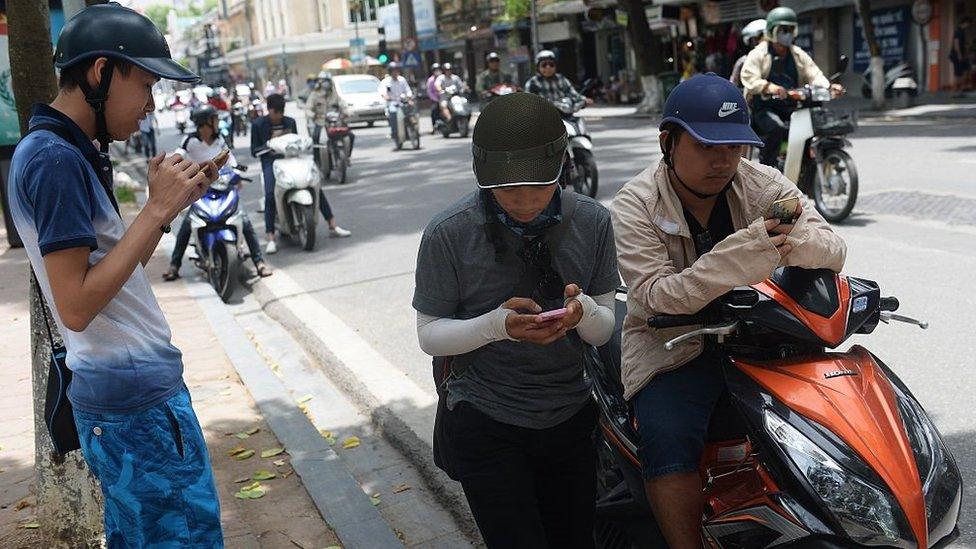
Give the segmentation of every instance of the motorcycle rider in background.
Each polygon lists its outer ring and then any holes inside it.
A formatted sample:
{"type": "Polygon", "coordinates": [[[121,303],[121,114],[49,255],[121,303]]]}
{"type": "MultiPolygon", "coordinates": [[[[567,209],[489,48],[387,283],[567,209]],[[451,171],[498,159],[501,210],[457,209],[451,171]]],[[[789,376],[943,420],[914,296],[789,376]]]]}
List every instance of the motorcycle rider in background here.
{"type": "Polygon", "coordinates": [[[399,63],[395,62],[390,62],[387,66],[388,75],[381,81],[377,91],[386,102],[386,112],[391,132],[391,136],[395,142],[398,141],[398,128],[396,110],[390,107],[391,103],[395,103],[400,101],[401,96],[405,95],[409,99],[413,99],[414,95],[408,81],[401,74],[401,68],[399,63]]]}
{"type": "Polygon", "coordinates": [[[790,180],[777,171],[742,158],[743,145],[759,146],[743,96],[727,79],[712,74],[697,75],[676,86],[666,101],[659,140],[663,159],[625,184],[612,203],[611,212],[621,275],[628,288],[628,315],[623,325],[621,365],[624,395],[634,406],[641,441],[640,458],[648,501],[670,549],[701,549],[702,483],[698,470],[711,417],[731,413],[721,364],[726,358],[699,337],[668,352],[663,343],[679,333],[647,328],[647,318],[661,314],[680,315],[695,314],[735,287],[759,283],[781,266],[842,270],[846,256],[846,246],[790,180]],[[775,199],[801,197],[792,223],[763,219],[764,212],[775,199]]]}
{"type": "Polygon", "coordinates": [[[486,57],[487,68],[478,75],[476,82],[476,91],[480,100],[487,102],[492,99],[491,89],[501,84],[510,84],[514,82],[510,74],[500,71],[501,62],[500,57],[496,52],[490,52],[486,57]]]}
{"type": "Polygon", "coordinates": [[[526,92],[537,94],[554,103],[566,97],[572,98],[573,104],[583,102],[588,106],[593,104],[593,100],[585,97],[577,92],[570,81],[556,70],[556,57],[554,52],[550,50],[542,50],[536,56],[535,60],[538,73],[527,81],[524,88],[526,92]]]}
{"type": "Polygon", "coordinates": [[[435,81],[435,86],[438,96],[438,104],[440,107],[440,115],[443,120],[450,120],[451,116],[449,111],[450,107],[445,99],[443,100],[444,90],[452,85],[456,87],[459,92],[463,91],[465,87],[463,80],[458,76],[453,73],[453,66],[449,63],[444,63],[441,67],[442,73],[435,81]]]}
{"type": "MultiPolygon", "coordinates": [[[[206,105],[192,113],[191,118],[196,127],[195,132],[187,136],[174,153],[194,162],[207,162],[222,152],[227,146],[218,129],[218,113],[212,105],[206,105]]],[[[190,216],[188,212],[184,217],[178,231],[169,269],[162,276],[165,281],[172,281],[178,279],[180,266],[191,236],[190,216]]],[[[243,237],[247,243],[254,265],[260,277],[271,276],[272,270],[263,259],[260,247],[253,225],[241,203],[239,207],[243,214],[243,237]]],[[[240,166],[231,151],[225,166],[232,168],[240,166]]]]}
{"type": "Polygon", "coordinates": [[[788,91],[806,85],[811,85],[830,89],[833,96],[844,95],[843,85],[831,83],[809,55],[794,43],[798,27],[796,12],[786,7],[777,7],[767,14],[765,38],[747,56],[741,71],[741,80],[752,115],[754,125],[765,144],[760,153],[760,163],[777,167],[781,144],[788,136],[788,123],[796,105],[786,100],[788,91]]]}
{"type": "Polygon", "coordinates": [[[439,107],[439,100],[440,94],[437,92],[436,83],[437,78],[442,74],[440,63],[433,63],[431,66],[431,73],[426,82],[427,97],[432,103],[431,114],[432,134],[436,132],[436,123],[440,116],[439,107]]]}
{"type": "MultiPolygon", "coordinates": [[[[273,254],[277,252],[276,233],[277,210],[275,195],[274,161],[278,158],[268,145],[270,139],[291,133],[298,133],[296,119],[284,115],[286,102],[284,96],[277,94],[271,94],[266,98],[268,114],[258,118],[251,125],[251,155],[261,160],[265,195],[264,210],[267,238],[266,253],[273,254]]],[[[319,205],[323,216],[328,223],[331,237],[348,237],[351,233],[337,225],[330,205],[321,187],[319,193],[319,205]]]]}
{"type": "Polygon", "coordinates": [[[751,52],[759,43],[762,39],[765,31],[766,23],[766,19],[755,19],[744,27],[741,32],[743,42],[747,48],[746,54],[738,58],[734,65],[730,77],[730,81],[739,88],[742,89],[741,76],[741,71],[749,52],[751,52]]]}
{"type": "MultiPolygon", "coordinates": [[[[306,119],[313,122],[314,126],[310,134],[314,143],[320,144],[321,134],[326,125],[326,115],[333,105],[340,103],[330,72],[322,71],[317,76],[312,89],[305,103],[306,119]]],[[[351,165],[351,156],[355,140],[355,136],[351,130],[348,134],[347,159],[347,165],[351,165]]]]}

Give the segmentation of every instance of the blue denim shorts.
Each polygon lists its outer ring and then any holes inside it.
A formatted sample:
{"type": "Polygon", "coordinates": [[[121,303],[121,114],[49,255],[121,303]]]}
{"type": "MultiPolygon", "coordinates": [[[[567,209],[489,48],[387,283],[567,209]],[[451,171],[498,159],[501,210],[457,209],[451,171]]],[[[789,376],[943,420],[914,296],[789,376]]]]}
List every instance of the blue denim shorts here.
{"type": "Polygon", "coordinates": [[[641,443],[639,455],[645,480],[672,474],[695,472],[699,467],[711,418],[716,406],[726,393],[726,384],[722,369],[724,358],[714,354],[705,353],[674,370],[656,375],[632,400],[637,420],[641,443]]]}
{"type": "Polygon", "coordinates": [[[149,409],[133,413],[92,413],[74,410],[84,459],[100,482],[105,501],[104,515],[106,544],[109,549],[152,547],[164,548],[191,547],[208,548],[223,547],[219,502],[204,437],[192,407],[188,390],[184,386],[175,396],[149,409]]]}

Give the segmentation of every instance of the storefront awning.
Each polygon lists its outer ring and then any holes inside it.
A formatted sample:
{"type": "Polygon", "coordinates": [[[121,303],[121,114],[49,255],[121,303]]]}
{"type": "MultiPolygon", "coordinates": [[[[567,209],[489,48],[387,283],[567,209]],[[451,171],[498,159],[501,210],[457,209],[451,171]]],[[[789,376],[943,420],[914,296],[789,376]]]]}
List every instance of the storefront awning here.
{"type": "Polygon", "coordinates": [[[783,6],[791,8],[799,14],[818,10],[845,7],[852,7],[854,3],[849,0],[782,0],[781,3],[783,6]]]}

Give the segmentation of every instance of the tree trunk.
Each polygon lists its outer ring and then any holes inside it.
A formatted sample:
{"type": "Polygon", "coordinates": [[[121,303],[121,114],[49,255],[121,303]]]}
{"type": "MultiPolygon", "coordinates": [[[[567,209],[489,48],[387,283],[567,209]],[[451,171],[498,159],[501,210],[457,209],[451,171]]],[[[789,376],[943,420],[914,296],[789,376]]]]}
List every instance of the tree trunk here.
{"type": "Polygon", "coordinates": [[[656,74],[663,68],[661,43],[654,35],[650,28],[642,0],[620,0],[620,4],[628,14],[627,32],[637,61],[637,74],[640,79],[644,94],[644,98],[637,108],[637,113],[656,113],[662,111],[663,103],[661,84],[656,74]]]}
{"type": "MultiPolygon", "coordinates": [[[[44,304],[35,279],[31,274],[29,301],[31,318],[32,378],[34,410],[35,462],[38,519],[43,547],[60,548],[99,547],[101,543],[101,508],[98,488],[79,452],[72,452],[62,458],[53,453],[53,447],[44,420],[44,405],[51,350],[41,308],[44,304]]],[[[15,97],[22,134],[26,130],[31,103],[52,101],[57,92],[53,64],[48,61],[54,57],[50,39],[50,22],[47,2],[32,0],[7,0],[9,40],[9,53],[12,77],[11,84],[15,97]]],[[[56,338],[60,339],[56,326],[51,326],[56,338]]]]}
{"type": "Polygon", "coordinates": [[[870,0],[857,0],[858,14],[862,22],[862,26],[865,42],[868,46],[870,54],[870,66],[872,101],[874,108],[880,110],[885,108],[885,85],[884,62],[881,54],[881,50],[876,38],[872,21],[870,15],[870,0]]]}

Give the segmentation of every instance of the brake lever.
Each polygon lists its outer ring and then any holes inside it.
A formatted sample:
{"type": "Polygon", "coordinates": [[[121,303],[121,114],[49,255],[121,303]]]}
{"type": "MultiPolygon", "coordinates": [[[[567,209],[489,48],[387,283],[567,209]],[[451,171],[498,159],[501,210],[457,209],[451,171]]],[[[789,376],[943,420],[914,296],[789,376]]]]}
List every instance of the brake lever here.
{"type": "Polygon", "coordinates": [[[930,324],[926,321],[919,320],[909,317],[892,313],[893,312],[883,311],[880,314],[880,320],[887,324],[893,321],[916,325],[922,329],[927,329],[930,324]]]}
{"type": "Polygon", "coordinates": [[[740,325],[740,321],[736,320],[731,323],[709,327],[703,327],[681,335],[665,343],[664,348],[670,352],[675,346],[689,339],[703,335],[716,335],[721,336],[730,335],[736,332],[740,325]]]}

